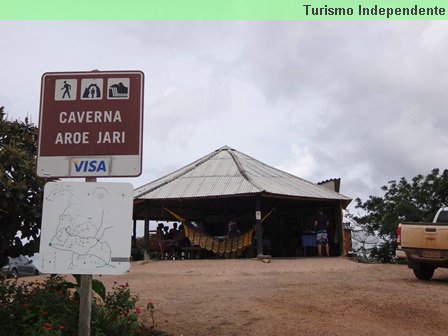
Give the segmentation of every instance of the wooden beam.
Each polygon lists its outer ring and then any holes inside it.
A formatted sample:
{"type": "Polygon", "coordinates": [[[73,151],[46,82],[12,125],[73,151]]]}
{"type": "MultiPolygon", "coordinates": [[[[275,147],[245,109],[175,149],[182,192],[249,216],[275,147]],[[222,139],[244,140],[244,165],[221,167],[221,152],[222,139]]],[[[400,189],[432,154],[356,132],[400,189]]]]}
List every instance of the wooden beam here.
{"type": "Polygon", "coordinates": [[[146,200],[145,205],[145,211],[144,230],[144,259],[149,261],[150,257],[150,252],[149,235],[149,231],[150,211],[150,207],[149,200],[146,200]]]}
{"type": "Polygon", "coordinates": [[[256,203],[255,210],[256,210],[255,214],[256,220],[255,231],[257,246],[257,256],[263,255],[263,227],[261,209],[261,196],[257,194],[256,199],[256,203]]]}

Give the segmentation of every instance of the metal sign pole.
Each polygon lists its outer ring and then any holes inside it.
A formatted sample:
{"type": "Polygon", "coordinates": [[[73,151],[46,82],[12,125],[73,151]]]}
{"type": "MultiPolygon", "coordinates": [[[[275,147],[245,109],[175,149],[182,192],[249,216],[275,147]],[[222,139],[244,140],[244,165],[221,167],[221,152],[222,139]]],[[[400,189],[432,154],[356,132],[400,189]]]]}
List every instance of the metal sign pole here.
{"type": "MultiPolygon", "coordinates": [[[[92,299],[92,274],[87,274],[85,275],[81,275],[80,282],[80,292],[79,327],[78,336],[90,336],[91,326],[91,321],[92,299]]],[[[84,182],[96,182],[96,178],[86,177],[84,182]]]]}

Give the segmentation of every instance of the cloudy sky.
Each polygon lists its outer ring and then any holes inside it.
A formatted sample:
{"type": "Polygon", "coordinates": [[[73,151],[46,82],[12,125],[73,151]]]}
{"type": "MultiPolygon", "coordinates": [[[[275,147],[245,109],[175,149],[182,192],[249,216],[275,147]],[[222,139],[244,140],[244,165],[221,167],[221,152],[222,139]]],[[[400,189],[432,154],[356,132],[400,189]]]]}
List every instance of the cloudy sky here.
{"type": "Polygon", "coordinates": [[[210,21],[197,22],[157,21],[138,22],[106,21],[45,22],[41,21],[0,21],[0,106],[4,105],[10,119],[29,117],[34,123],[38,123],[41,75],[46,72],[104,70],[142,70],[145,74],[145,98],[143,172],[141,177],[113,180],[130,182],[136,187],[177,169],[225,145],[232,147],[270,165],[314,182],[338,177],[342,178],[341,193],[353,198],[381,194],[380,187],[392,179],[430,173],[432,168],[447,169],[448,145],[448,60],[448,22],[438,21],[393,22],[377,21],[352,22],[210,21]]]}

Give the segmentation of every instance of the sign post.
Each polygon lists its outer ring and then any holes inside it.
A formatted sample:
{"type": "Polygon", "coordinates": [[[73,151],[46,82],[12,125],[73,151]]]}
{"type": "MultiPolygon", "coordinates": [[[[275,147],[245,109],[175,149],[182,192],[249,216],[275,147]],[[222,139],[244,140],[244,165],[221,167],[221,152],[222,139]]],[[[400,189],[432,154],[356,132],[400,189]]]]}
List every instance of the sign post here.
{"type": "MultiPolygon", "coordinates": [[[[143,105],[144,74],[140,71],[84,72],[45,73],[42,77],[37,172],[39,177],[85,177],[85,182],[96,182],[97,177],[140,176],[142,159],[143,105]]],[[[130,226],[125,225],[132,220],[133,188],[131,184],[50,182],[45,185],[40,246],[42,273],[81,274],[80,293],[79,336],[90,336],[91,327],[92,289],[92,274],[122,274],[129,270],[131,242],[130,226]],[[128,236],[128,241],[122,238],[128,236]]]]}
{"type": "MultiPolygon", "coordinates": [[[[81,274],[80,277],[80,300],[78,330],[78,336],[91,336],[91,322],[92,300],[92,274],[81,274]]],[[[96,182],[96,178],[86,178],[84,182],[96,182]]]]}
{"type": "Polygon", "coordinates": [[[79,323],[78,336],[90,336],[91,332],[91,321],[92,299],[92,275],[81,275],[80,292],[80,300],[79,319],[79,323]]]}

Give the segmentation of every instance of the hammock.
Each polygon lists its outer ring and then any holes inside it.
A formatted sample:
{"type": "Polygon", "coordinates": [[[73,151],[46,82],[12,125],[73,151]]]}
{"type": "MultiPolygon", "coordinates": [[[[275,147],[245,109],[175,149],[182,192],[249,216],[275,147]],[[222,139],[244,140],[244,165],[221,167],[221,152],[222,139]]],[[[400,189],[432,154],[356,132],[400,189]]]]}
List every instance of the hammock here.
{"type": "Polygon", "coordinates": [[[200,230],[193,228],[185,219],[166,208],[163,208],[177,219],[183,223],[185,236],[189,239],[192,244],[197,245],[204,249],[221,256],[229,256],[236,255],[243,251],[248,247],[252,245],[252,237],[255,229],[253,228],[244,233],[234,237],[218,237],[212,236],[200,230]]]}

